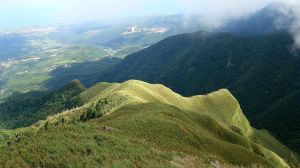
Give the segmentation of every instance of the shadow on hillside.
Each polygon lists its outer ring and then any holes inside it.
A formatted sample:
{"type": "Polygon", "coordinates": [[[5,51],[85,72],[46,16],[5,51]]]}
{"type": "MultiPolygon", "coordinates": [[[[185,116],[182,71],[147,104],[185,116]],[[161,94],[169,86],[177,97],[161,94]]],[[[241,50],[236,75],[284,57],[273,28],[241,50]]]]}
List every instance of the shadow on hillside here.
{"type": "Polygon", "coordinates": [[[44,83],[45,87],[50,89],[52,90],[63,86],[75,79],[77,79],[81,81],[84,85],[88,87],[100,81],[102,75],[120,62],[121,60],[120,58],[112,57],[107,57],[105,58],[104,58],[99,61],[90,61],[79,63],[72,64],[69,66],[62,66],[51,72],[50,71],[51,78],[44,83]]]}
{"type": "Polygon", "coordinates": [[[4,101],[0,103],[0,129],[3,128],[15,128],[25,126],[27,126],[34,122],[36,122],[37,121],[33,119],[33,120],[29,119],[29,115],[33,114],[43,103],[46,97],[47,93],[48,92],[40,91],[35,91],[27,93],[22,93],[16,92],[11,95],[4,100],[4,101]]]}
{"type": "Polygon", "coordinates": [[[12,128],[25,127],[33,124],[41,120],[46,119],[47,116],[56,114],[61,112],[67,109],[71,109],[82,105],[82,102],[80,98],[74,98],[80,93],[86,89],[79,81],[74,80],[66,85],[52,92],[48,91],[35,91],[27,93],[14,93],[10,96],[0,103],[0,128],[12,128]]]}

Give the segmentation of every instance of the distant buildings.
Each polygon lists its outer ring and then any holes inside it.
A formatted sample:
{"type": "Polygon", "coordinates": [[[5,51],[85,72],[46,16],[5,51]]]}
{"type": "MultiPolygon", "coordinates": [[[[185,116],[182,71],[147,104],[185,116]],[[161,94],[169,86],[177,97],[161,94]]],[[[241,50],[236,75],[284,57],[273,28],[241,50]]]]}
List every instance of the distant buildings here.
{"type": "Polygon", "coordinates": [[[136,25],[131,26],[126,28],[127,31],[123,32],[122,35],[128,35],[130,34],[143,32],[144,33],[164,33],[168,31],[167,28],[159,27],[147,27],[141,28],[136,25]]]}

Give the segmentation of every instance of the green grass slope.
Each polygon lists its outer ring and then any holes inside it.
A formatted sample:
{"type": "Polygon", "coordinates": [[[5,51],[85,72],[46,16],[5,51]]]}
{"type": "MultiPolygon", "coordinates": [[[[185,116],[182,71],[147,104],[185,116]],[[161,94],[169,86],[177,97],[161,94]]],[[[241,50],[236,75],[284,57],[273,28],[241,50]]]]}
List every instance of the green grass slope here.
{"type": "Polygon", "coordinates": [[[82,92],[77,96],[84,102],[83,106],[52,116],[29,127],[10,131],[0,131],[1,148],[0,153],[0,164],[9,167],[131,167],[230,167],[244,166],[249,167],[286,167],[298,165],[297,159],[288,148],[281,144],[269,134],[263,131],[254,130],[244,116],[237,100],[225,89],[217,91],[207,95],[188,97],[183,97],[160,84],[149,84],[144,82],[131,80],[123,83],[99,83],[82,92]]]}
{"type": "Polygon", "coordinates": [[[223,33],[196,32],[196,33],[179,35],[168,38],[139,52],[129,55],[109,73],[103,77],[101,81],[118,82],[122,82],[131,79],[141,80],[152,83],[160,83],[183,95],[188,96],[199,94],[205,94],[223,88],[227,88],[231,93],[237,97],[246,115],[253,124],[254,127],[267,129],[280,138],[280,140],[300,154],[300,150],[296,143],[300,134],[297,128],[297,123],[300,123],[300,117],[289,117],[292,113],[299,116],[298,99],[294,96],[290,96],[289,101],[290,110],[284,107],[277,107],[276,103],[283,104],[278,101],[289,95],[292,95],[300,89],[300,60],[299,53],[292,53],[290,49],[294,42],[290,35],[283,33],[279,33],[256,36],[240,36],[235,34],[223,33]],[[282,127],[286,127],[286,132],[292,132],[291,136],[282,133],[281,129],[273,129],[272,124],[276,122],[282,127]],[[260,117],[260,121],[253,119],[264,113],[264,117],[260,117]],[[277,120],[283,116],[285,120],[277,120]]]}

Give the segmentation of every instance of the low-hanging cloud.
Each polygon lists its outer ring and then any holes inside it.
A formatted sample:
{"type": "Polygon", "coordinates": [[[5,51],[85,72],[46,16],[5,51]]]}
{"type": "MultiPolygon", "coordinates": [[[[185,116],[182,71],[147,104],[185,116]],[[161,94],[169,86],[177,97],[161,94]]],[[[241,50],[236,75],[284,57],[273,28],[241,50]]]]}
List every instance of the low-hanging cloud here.
{"type": "Polygon", "coordinates": [[[276,25],[278,29],[288,29],[289,33],[293,36],[294,41],[293,50],[295,50],[300,49],[300,1],[296,0],[280,0],[276,1],[280,3],[277,4],[277,6],[281,15],[281,17],[277,18],[275,21],[275,25],[276,25]]]}
{"type": "Polygon", "coordinates": [[[291,10],[285,14],[291,15],[293,16],[286,16],[289,17],[293,17],[293,19],[289,29],[290,33],[293,35],[295,43],[294,42],[294,47],[295,49],[299,49],[300,47],[300,1],[299,1],[293,0],[295,1],[290,1],[287,5],[288,10],[291,10]]]}
{"type": "Polygon", "coordinates": [[[226,22],[226,20],[240,18],[252,13],[254,13],[270,4],[276,4],[278,9],[282,16],[275,20],[275,24],[280,28],[286,28],[293,37],[294,41],[293,50],[300,50],[300,0],[254,0],[248,1],[242,0],[219,0],[201,1],[203,0],[196,1],[192,0],[188,0],[183,3],[189,6],[185,9],[189,9],[190,11],[184,13],[186,14],[198,12],[197,10],[202,10],[200,12],[204,17],[205,22],[214,26],[219,26],[226,22]]]}
{"type": "Polygon", "coordinates": [[[204,0],[183,0],[185,1],[181,1],[182,5],[184,8],[184,14],[187,18],[196,14],[203,16],[203,21],[207,24],[214,27],[217,27],[225,23],[226,20],[231,19],[236,19],[241,17],[252,13],[264,7],[270,3],[272,3],[272,0],[250,0],[252,1],[244,0],[208,0],[210,1],[204,0]]]}

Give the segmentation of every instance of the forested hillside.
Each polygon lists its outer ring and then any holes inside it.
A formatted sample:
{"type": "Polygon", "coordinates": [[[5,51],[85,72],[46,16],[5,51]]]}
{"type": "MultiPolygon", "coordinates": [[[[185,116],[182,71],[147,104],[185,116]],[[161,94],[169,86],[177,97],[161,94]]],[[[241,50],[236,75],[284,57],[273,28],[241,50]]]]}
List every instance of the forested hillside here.
{"type": "Polygon", "coordinates": [[[161,83],[178,92],[184,95],[191,95],[207,93],[220,88],[228,88],[238,99],[246,114],[256,127],[269,129],[284,142],[299,152],[299,148],[294,144],[299,144],[299,132],[293,132],[293,136],[281,133],[283,128],[289,131],[293,131],[295,127],[299,128],[299,111],[295,105],[299,100],[294,96],[300,87],[300,57],[295,53],[290,50],[294,40],[287,34],[283,33],[272,34],[260,36],[240,36],[227,33],[215,33],[199,32],[197,33],[180,35],[171,37],[137,53],[130,55],[109,73],[102,77],[102,81],[114,81],[121,82],[130,79],[137,79],[155,83],[161,83]],[[270,123],[274,123],[272,114],[280,114],[286,116],[295,116],[291,118],[275,120],[282,128],[270,126],[270,123]],[[289,104],[292,111],[282,107],[278,107],[277,101],[289,96],[289,104]],[[265,116],[261,121],[253,120],[262,114],[265,116]],[[273,113],[274,109],[276,108],[277,113],[273,113]]]}
{"type": "Polygon", "coordinates": [[[16,128],[28,126],[37,122],[40,120],[44,119],[48,116],[56,114],[68,109],[75,108],[73,107],[81,106],[82,104],[81,100],[77,99],[71,99],[76,96],[80,93],[86,89],[78,80],[75,80],[58,90],[50,93],[44,92],[32,92],[25,94],[16,94],[10,97],[7,101],[0,103],[0,129],[5,128],[16,128]]]}

